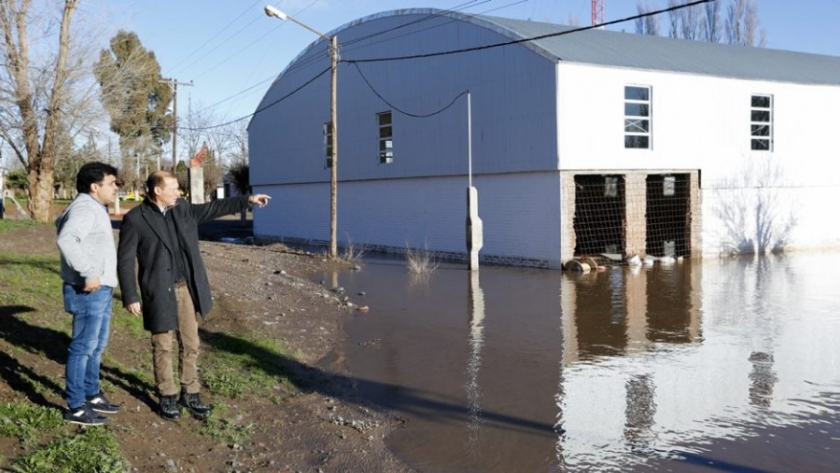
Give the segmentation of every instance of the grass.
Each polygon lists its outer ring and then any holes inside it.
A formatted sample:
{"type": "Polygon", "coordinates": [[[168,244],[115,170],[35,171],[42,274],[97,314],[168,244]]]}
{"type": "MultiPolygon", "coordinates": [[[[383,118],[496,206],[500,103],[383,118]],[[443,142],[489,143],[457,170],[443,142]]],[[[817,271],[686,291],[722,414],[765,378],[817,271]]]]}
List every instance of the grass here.
{"type": "Polygon", "coordinates": [[[365,247],[356,247],[354,244],[352,239],[349,234],[346,234],[347,238],[347,244],[345,248],[342,257],[345,260],[349,262],[358,262],[362,258],[366,251],[365,247]]]}
{"type": "Polygon", "coordinates": [[[33,444],[42,434],[58,432],[64,424],[61,413],[57,410],[25,403],[2,403],[0,407],[0,436],[18,439],[25,447],[33,444]]]}
{"type": "MultiPolygon", "coordinates": [[[[128,472],[130,465],[118,447],[122,433],[120,425],[82,429],[63,422],[61,410],[52,406],[51,400],[60,397],[63,381],[46,375],[28,359],[34,356],[55,362],[66,356],[64,343],[70,333],[72,317],[64,313],[61,285],[58,251],[47,255],[28,255],[10,252],[0,254],[0,353],[17,366],[13,383],[7,379],[8,386],[30,398],[21,402],[0,403],[0,437],[17,440],[18,447],[0,454],[0,470],[31,473],[92,472],[128,472]]],[[[243,443],[253,435],[254,425],[244,424],[235,416],[236,409],[226,409],[229,402],[237,398],[262,397],[278,404],[288,394],[311,385],[314,380],[296,371],[294,358],[284,350],[281,342],[255,333],[241,335],[226,333],[201,334],[205,350],[201,358],[202,378],[214,400],[215,413],[200,428],[199,434],[223,443],[243,443]]],[[[128,389],[139,393],[153,389],[151,357],[130,355],[145,346],[148,334],[142,327],[142,319],[126,313],[115,293],[112,323],[112,342],[120,341],[128,345],[122,346],[112,343],[105,352],[103,386],[105,390],[128,389]]],[[[46,224],[30,221],[0,220],[0,234],[22,228],[46,224]]]]}
{"type": "Polygon", "coordinates": [[[13,229],[35,226],[42,225],[51,225],[51,223],[40,222],[33,220],[16,220],[0,219],[0,234],[13,229]]]}
{"type": "Polygon", "coordinates": [[[128,463],[122,456],[116,439],[105,427],[87,428],[83,434],[70,434],[61,436],[39,449],[25,454],[14,461],[12,471],[23,473],[80,473],[84,472],[99,473],[121,473],[128,470],[128,463]]]}
{"type": "Polygon", "coordinates": [[[238,424],[235,419],[231,419],[227,404],[218,404],[214,406],[214,412],[199,430],[201,434],[214,439],[225,444],[240,444],[249,440],[253,434],[254,426],[251,424],[238,424]]]}
{"type": "Polygon", "coordinates": [[[0,305],[34,305],[38,302],[59,296],[61,292],[61,281],[59,273],[59,260],[57,256],[32,256],[9,253],[0,253],[0,305]]]}
{"type": "Polygon", "coordinates": [[[424,245],[424,249],[411,249],[407,243],[405,252],[407,267],[412,274],[419,274],[423,275],[431,273],[437,268],[439,264],[428,249],[428,245],[424,245]]]}
{"type": "Polygon", "coordinates": [[[264,397],[274,398],[278,383],[289,389],[293,389],[293,382],[289,379],[290,371],[284,367],[283,361],[288,358],[277,340],[257,337],[242,337],[229,334],[216,334],[205,337],[207,345],[212,345],[213,349],[206,351],[202,365],[202,379],[211,393],[234,399],[238,398],[246,394],[264,397]]]}

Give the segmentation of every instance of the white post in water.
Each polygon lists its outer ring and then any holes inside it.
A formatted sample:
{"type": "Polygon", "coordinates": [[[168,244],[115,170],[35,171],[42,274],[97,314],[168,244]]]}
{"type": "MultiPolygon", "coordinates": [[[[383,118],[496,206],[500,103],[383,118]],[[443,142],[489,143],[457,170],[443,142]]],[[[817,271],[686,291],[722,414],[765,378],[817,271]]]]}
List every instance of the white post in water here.
{"type": "Polygon", "coordinates": [[[474,271],[479,269],[479,265],[478,254],[483,245],[483,225],[481,220],[478,215],[478,195],[477,190],[472,184],[472,131],[471,108],[471,93],[467,90],[467,109],[468,131],[468,187],[467,198],[468,212],[466,221],[467,247],[469,254],[469,269],[474,271]]]}

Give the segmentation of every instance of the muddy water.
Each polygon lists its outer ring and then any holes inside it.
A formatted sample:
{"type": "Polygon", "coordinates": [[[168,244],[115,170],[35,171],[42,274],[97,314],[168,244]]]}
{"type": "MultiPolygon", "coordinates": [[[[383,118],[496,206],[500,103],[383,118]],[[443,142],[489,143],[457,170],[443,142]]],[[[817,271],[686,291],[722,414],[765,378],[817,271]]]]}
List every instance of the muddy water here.
{"type": "Polygon", "coordinates": [[[840,254],[700,262],[636,269],[624,267],[590,274],[488,267],[475,274],[455,266],[439,268],[427,278],[412,277],[401,262],[369,260],[362,271],[338,274],[338,282],[354,300],[372,307],[369,313],[358,313],[346,324],[349,367],[363,396],[398,413],[407,422],[387,439],[391,448],[412,467],[425,472],[655,471],[838,471],[840,454],[840,254]]]}

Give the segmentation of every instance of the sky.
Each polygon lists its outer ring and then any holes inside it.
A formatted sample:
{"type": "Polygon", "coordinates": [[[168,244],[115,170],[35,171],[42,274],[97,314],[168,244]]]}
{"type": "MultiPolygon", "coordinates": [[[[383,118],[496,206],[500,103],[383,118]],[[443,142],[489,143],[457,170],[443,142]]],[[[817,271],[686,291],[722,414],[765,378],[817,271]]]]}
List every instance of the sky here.
{"type": "MultiPolygon", "coordinates": [[[[574,17],[582,27],[590,24],[591,0],[190,0],[82,0],[83,15],[100,18],[107,32],[100,38],[103,48],[107,48],[107,40],[120,29],[136,32],[144,46],[154,52],[161,66],[162,76],[193,85],[178,87],[178,112],[179,118],[191,108],[211,113],[215,123],[223,123],[247,116],[253,112],[273,80],[301,51],[318,38],[315,34],[292,22],[266,16],[263,7],[269,3],[314,29],[327,34],[354,20],[385,11],[407,8],[435,8],[458,11],[469,14],[483,14],[566,24],[574,17]]],[[[840,56],[840,34],[836,33],[840,18],[840,0],[756,0],[761,26],[766,34],[766,46],[770,48],[840,56]]],[[[636,15],[637,0],[605,0],[605,22],[636,15]]],[[[631,21],[608,28],[633,32],[636,25],[631,21]]],[[[646,0],[650,4],[664,9],[668,0],[646,0]]],[[[664,33],[668,16],[664,15],[659,22],[664,33]]],[[[730,0],[717,0],[723,2],[724,11],[730,0]]]]}

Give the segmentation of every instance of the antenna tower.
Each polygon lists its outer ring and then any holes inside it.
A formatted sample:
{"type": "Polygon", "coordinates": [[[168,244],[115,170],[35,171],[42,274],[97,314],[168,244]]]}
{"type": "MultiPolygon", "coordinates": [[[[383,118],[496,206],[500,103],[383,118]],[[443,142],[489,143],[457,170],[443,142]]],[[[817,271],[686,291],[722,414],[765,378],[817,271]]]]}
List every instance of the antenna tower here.
{"type": "Polygon", "coordinates": [[[592,8],[591,17],[591,25],[593,26],[604,23],[604,4],[605,0],[591,0],[591,10],[592,8]]]}

